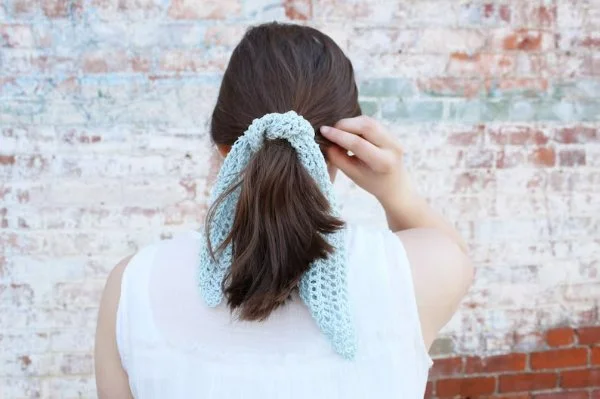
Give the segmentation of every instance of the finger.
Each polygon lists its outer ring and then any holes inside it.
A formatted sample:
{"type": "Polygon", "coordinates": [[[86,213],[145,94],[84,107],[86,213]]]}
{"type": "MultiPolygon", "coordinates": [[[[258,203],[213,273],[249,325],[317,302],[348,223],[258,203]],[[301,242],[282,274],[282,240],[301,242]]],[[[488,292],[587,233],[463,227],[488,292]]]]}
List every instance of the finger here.
{"type": "Polygon", "coordinates": [[[351,152],[368,166],[374,170],[378,170],[382,168],[382,159],[384,156],[383,151],[360,136],[353,134],[331,127],[324,126],[320,128],[323,136],[344,149],[351,152]]]}
{"type": "Polygon", "coordinates": [[[359,135],[366,139],[366,140],[379,147],[383,147],[388,146],[394,142],[394,140],[385,130],[381,124],[372,118],[363,115],[363,116],[342,119],[335,124],[334,127],[341,130],[354,134],[359,135]]]}
{"type": "Polygon", "coordinates": [[[364,167],[359,160],[355,157],[349,156],[345,150],[338,146],[334,145],[327,149],[327,153],[328,159],[332,164],[338,168],[351,179],[354,180],[358,178],[361,174],[361,167],[364,167]]]}

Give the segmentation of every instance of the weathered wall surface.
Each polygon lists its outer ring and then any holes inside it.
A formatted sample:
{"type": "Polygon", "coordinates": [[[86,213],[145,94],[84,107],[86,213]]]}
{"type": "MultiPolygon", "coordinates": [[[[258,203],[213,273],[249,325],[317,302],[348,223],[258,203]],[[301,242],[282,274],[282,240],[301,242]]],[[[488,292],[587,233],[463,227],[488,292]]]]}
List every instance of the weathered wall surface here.
{"type": "MultiPolygon", "coordinates": [[[[182,229],[198,226],[204,214],[208,180],[216,173],[217,161],[207,141],[207,122],[229,54],[249,24],[276,19],[308,23],[329,33],[347,52],[357,71],[364,111],[386,122],[406,146],[416,181],[424,194],[455,222],[469,242],[478,275],[470,295],[433,349],[435,357],[453,357],[440,364],[431,378],[443,378],[464,373],[521,372],[534,369],[533,354],[508,366],[477,368],[471,356],[546,350],[544,330],[565,325],[574,327],[599,325],[600,272],[600,0],[496,1],[420,0],[271,0],[0,0],[0,380],[0,397],[95,397],[91,353],[98,299],[108,270],[121,258],[143,245],[182,229]]],[[[337,185],[349,220],[383,225],[385,218],[375,202],[343,179],[337,185]]],[[[438,382],[438,395],[476,397],[509,387],[495,375],[482,382],[438,382]]],[[[549,365],[553,369],[565,367],[586,368],[598,355],[588,331],[587,340],[577,348],[576,361],[549,365]]],[[[517,385],[516,391],[559,389],[559,378],[538,386],[517,385]]],[[[591,382],[576,397],[594,396],[588,388],[600,379],[598,372],[580,378],[591,382]]]]}

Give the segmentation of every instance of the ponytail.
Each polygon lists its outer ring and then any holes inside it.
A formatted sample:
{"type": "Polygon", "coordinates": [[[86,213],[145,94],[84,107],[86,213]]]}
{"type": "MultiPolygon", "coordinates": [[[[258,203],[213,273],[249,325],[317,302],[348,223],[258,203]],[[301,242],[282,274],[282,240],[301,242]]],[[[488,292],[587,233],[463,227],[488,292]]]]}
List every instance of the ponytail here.
{"type": "Polygon", "coordinates": [[[243,173],[239,182],[215,201],[209,210],[207,226],[212,224],[215,210],[227,195],[232,195],[234,191],[239,190],[239,197],[231,231],[215,251],[210,247],[212,257],[231,243],[233,254],[232,264],[222,283],[222,289],[231,310],[237,311],[241,320],[264,320],[288,299],[313,260],[326,257],[333,252],[333,247],[325,240],[324,235],[340,230],[345,224],[332,215],[329,203],[315,181],[299,161],[296,151],[285,139],[265,140],[263,146],[254,154],[243,173]]]}

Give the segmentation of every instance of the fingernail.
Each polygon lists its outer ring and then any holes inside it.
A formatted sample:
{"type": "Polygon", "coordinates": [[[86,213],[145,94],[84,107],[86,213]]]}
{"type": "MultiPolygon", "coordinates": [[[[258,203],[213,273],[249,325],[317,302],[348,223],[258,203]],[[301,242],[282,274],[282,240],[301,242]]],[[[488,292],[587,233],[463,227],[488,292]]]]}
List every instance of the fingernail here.
{"type": "Polygon", "coordinates": [[[327,126],[322,126],[320,127],[320,131],[322,134],[326,134],[331,132],[331,128],[327,126]]]}

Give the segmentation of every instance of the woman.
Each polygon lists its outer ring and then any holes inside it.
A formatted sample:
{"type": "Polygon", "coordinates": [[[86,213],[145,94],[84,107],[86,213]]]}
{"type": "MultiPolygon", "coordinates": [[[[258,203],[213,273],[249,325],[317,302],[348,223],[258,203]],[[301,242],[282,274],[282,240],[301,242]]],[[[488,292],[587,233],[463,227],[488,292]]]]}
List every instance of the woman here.
{"type": "Polygon", "coordinates": [[[204,234],[190,232],[145,248],[120,262],[109,276],[101,304],[96,341],[96,378],[100,398],[422,398],[431,361],[427,351],[440,329],[448,322],[471,282],[472,270],[464,243],[455,229],[428,206],[413,188],[403,162],[401,145],[377,121],[361,115],[352,66],[339,47],[327,35],[308,27],[270,23],[250,29],[232,54],[212,117],[211,137],[225,160],[214,189],[204,234]],[[338,169],[378,199],[386,212],[389,229],[372,229],[347,225],[340,219],[330,185],[338,169]]]}

